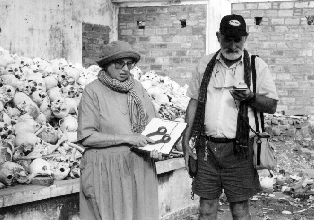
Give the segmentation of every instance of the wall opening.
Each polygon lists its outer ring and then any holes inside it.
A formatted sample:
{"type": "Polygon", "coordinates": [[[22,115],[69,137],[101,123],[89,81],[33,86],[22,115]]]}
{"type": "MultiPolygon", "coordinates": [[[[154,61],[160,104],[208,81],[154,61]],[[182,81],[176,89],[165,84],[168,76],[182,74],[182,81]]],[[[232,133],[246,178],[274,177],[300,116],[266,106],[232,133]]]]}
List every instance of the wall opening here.
{"type": "Polygon", "coordinates": [[[257,17],[253,18],[255,19],[255,25],[260,25],[262,22],[263,17],[257,17]]]}
{"type": "Polygon", "coordinates": [[[137,21],[138,30],[139,29],[145,29],[145,21],[137,21]]]}
{"type": "Polygon", "coordinates": [[[181,28],[185,28],[186,26],[186,19],[182,19],[181,21],[180,19],[181,24],[181,28]]]}
{"type": "Polygon", "coordinates": [[[310,25],[314,25],[314,15],[312,16],[305,16],[307,20],[307,24],[310,25]]]}

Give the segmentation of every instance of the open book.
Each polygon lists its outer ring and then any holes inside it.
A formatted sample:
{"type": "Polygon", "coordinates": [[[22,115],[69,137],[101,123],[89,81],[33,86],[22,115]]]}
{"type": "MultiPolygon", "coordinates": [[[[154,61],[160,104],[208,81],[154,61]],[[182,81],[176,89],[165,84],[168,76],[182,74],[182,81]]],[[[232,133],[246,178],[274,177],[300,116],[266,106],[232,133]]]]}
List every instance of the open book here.
{"type": "Polygon", "coordinates": [[[153,118],[142,133],[143,135],[148,136],[152,139],[157,142],[157,143],[154,144],[147,144],[146,146],[137,148],[138,147],[135,147],[131,148],[135,151],[149,152],[155,150],[156,150],[164,155],[169,155],[172,149],[175,144],[180,138],[187,125],[185,122],[168,121],[158,118],[153,118]],[[157,134],[155,133],[159,130],[158,129],[163,132],[166,132],[164,133],[157,134]],[[162,141],[164,137],[165,143],[162,141]],[[159,129],[161,128],[166,128],[164,129],[159,129]],[[163,143],[158,143],[159,142],[163,143]]]}

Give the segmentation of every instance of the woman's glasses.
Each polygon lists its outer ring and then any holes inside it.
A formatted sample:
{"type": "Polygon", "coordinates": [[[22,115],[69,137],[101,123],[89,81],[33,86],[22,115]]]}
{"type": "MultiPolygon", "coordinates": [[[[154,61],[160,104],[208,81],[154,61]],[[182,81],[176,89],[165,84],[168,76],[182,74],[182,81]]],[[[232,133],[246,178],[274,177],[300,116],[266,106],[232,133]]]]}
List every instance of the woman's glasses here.
{"type": "Polygon", "coordinates": [[[135,63],[136,62],[131,61],[125,62],[121,60],[122,61],[115,61],[114,64],[116,69],[123,69],[126,64],[127,66],[127,67],[130,71],[133,67],[134,69],[135,63]]]}

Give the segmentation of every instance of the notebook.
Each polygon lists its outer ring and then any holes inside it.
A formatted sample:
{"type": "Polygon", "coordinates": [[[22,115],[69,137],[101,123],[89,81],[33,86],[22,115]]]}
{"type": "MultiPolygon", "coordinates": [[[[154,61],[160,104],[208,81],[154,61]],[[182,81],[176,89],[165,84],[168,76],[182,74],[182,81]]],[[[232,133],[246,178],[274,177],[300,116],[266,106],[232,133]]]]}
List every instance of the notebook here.
{"type": "MultiPolygon", "coordinates": [[[[146,146],[142,147],[132,147],[132,150],[137,151],[145,152],[149,152],[155,150],[162,153],[164,156],[168,156],[170,153],[173,147],[180,138],[187,125],[185,122],[180,122],[164,120],[159,118],[153,118],[142,133],[142,134],[146,136],[151,133],[155,132],[159,129],[157,128],[165,127],[166,129],[166,135],[167,133],[170,137],[170,141],[166,143],[148,144],[146,146]]],[[[159,141],[164,136],[161,134],[157,135],[157,134],[149,137],[155,141],[159,141]]]]}

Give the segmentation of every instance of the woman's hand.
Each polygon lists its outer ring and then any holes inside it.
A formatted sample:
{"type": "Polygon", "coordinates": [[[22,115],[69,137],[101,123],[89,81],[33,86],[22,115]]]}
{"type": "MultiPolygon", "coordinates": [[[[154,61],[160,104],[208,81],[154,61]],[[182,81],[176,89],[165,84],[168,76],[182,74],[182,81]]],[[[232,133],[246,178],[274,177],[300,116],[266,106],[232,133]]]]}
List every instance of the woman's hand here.
{"type": "Polygon", "coordinates": [[[150,138],[145,136],[141,134],[134,134],[130,135],[126,135],[125,138],[125,142],[126,142],[132,145],[133,146],[139,147],[143,147],[148,144],[150,143],[154,143],[155,141],[150,138]]]}

